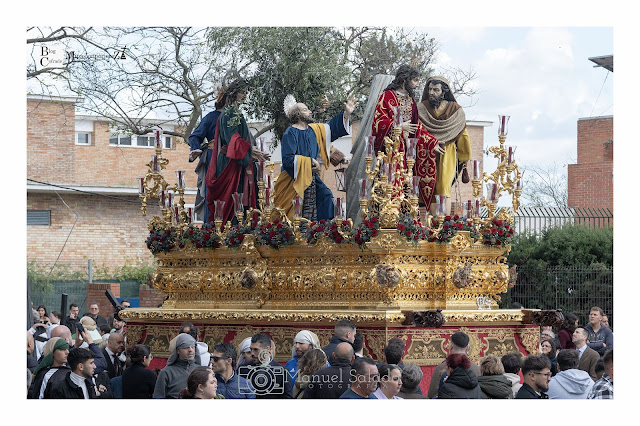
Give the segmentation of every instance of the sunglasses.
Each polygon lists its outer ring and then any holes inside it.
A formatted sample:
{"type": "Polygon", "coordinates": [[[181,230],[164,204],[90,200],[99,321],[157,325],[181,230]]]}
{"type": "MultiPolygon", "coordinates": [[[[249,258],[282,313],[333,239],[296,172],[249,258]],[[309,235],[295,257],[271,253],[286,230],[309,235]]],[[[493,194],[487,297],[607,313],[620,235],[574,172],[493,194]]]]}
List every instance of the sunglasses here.
{"type": "Polygon", "coordinates": [[[219,362],[217,361],[230,358],[232,357],[221,357],[211,356],[211,360],[214,362],[219,362]]]}

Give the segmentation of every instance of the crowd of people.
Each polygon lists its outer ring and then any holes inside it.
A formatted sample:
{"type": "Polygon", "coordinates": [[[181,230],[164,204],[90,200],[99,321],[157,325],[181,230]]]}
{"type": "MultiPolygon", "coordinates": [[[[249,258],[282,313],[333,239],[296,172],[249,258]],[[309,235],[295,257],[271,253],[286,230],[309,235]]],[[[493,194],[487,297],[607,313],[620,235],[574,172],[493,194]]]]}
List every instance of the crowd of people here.
{"type": "Polygon", "coordinates": [[[98,304],[90,304],[89,312],[79,319],[76,305],[70,306],[70,315],[61,323],[44,323],[61,317],[39,306],[34,326],[27,332],[28,399],[83,399],[104,398],[151,399],[412,399],[613,399],[613,333],[603,322],[603,312],[598,306],[591,309],[588,326],[579,326],[575,315],[569,314],[556,335],[551,327],[541,327],[539,353],[523,357],[518,351],[501,356],[487,355],[476,364],[468,357],[470,340],[464,331],[452,333],[446,359],[435,368],[427,387],[422,388],[423,372],[416,364],[404,364],[405,340],[395,337],[390,339],[384,348],[381,363],[363,355],[364,339],[353,321],[341,320],[334,325],[334,333],[327,345],[322,347],[317,335],[309,330],[301,330],[294,338],[291,359],[284,365],[275,361],[275,344],[268,334],[259,333],[245,339],[236,347],[229,343],[216,344],[210,350],[206,343],[197,341],[199,331],[192,323],[185,323],[169,344],[170,355],[163,369],[149,369],[153,356],[148,345],[132,344],[125,352],[126,324],[115,317],[100,318],[98,304]],[[103,318],[110,329],[102,333],[97,329],[103,318]],[[36,352],[36,337],[43,347],[36,352]]]}

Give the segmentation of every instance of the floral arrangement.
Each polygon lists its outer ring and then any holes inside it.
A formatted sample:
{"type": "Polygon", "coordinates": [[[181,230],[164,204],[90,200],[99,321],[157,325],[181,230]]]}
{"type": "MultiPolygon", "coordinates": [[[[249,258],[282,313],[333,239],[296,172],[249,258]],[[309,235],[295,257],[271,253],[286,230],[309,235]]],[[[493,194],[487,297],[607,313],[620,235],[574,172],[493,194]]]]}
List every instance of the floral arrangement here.
{"type": "Polygon", "coordinates": [[[179,245],[180,248],[184,248],[188,244],[190,244],[196,248],[209,248],[213,249],[221,247],[221,238],[215,230],[215,224],[211,223],[204,223],[200,229],[192,225],[185,229],[182,235],[179,245]]]}
{"type": "Polygon", "coordinates": [[[440,229],[440,224],[435,217],[432,223],[432,227],[430,230],[428,240],[431,242],[444,243],[448,243],[456,234],[458,230],[463,228],[465,226],[461,223],[455,221],[458,219],[453,219],[458,216],[452,216],[448,215],[444,217],[441,229],[440,229]]]}
{"type": "Polygon", "coordinates": [[[254,232],[256,239],[256,243],[262,245],[267,245],[273,248],[278,249],[285,246],[293,244],[295,240],[295,236],[294,231],[291,225],[277,218],[272,222],[261,222],[254,232]]]}
{"type": "Polygon", "coordinates": [[[481,230],[482,240],[484,245],[494,246],[503,246],[511,244],[512,238],[514,232],[509,222],[493,218],[490,224],[481,230]]]}
{"type": "Polygon", "coordinates": [[[396,229],[397,229],[398,233],[407,239],[407,241],[411,242],[415,245],[417,245],[419,240],[423,240],[428,238],[427,234],[427,230],[423,227],[419,221],[414,219],[409,215],[400,215],[398,222],[396,229]]]}
{"type": "Polygon", "coordinates": [[[147,246],[150,251],[154,254],[162,252],[167,253],[173,249],[174,249],[176,240],[176,231],[172,228],[167,229],[163,228],[153,227],[146,241],[147,246]]]}
{"type": "Polygon", "coordinates": [[[225,245],[230,248],[235,248],[241,245],[244,240],[246,234],[253,232],[250,226],[244,226],[239,224],[231,226],[229,230],[226,234],[224,240],[225,245]]]}
{"type": "Polygon", "coordinates": [[[349,235],[351,228],[349,221],[343,221],[339,227],[335,219],[328,221],[322,219],[318,222],[314,221],[303,228],[302,233],[308,244],[315,244],[322,235],[332,240],[334,243],[339,244],[349,242],[349,239],[344,237],[349,235]]]}
{"type": "Polygon", "coordinates": [[[365,244],[371,240],[371,238],[377,236],[380,228],[379,222],[377,216],[373,216],[368,219],[366,219],[357,226],[352,232],[353,240],[360,248],[364,250],[365,244]]]}

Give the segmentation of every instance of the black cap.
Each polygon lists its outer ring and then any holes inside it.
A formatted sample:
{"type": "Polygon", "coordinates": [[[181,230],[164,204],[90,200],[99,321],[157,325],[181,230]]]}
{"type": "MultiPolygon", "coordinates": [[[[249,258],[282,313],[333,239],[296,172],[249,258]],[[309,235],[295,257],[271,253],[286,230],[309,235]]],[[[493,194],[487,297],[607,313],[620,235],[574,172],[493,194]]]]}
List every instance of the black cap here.
{"type": "Polygon", "coordinates": [[[461,348],[465,348],[468,346],[469,342],[469,338],[467,334],[463,332],[459,331],[459,332],[454,333],[451,338],[451,340],[456,346],[461,348]]]}

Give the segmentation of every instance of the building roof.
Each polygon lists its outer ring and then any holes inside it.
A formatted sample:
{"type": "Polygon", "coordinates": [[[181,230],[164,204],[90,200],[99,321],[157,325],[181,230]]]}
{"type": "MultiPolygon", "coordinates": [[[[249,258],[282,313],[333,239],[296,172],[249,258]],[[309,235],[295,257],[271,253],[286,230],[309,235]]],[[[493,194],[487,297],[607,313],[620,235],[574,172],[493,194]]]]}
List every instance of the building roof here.
{"type": "Polygon", "coordinates": [[[596,64],[596,67],[602,67],[606,69],[611,72],[613,72],[613,55],[607,55],[605,56],[592,57],[588,58],[588,59],[596,64]]]}
{"type": "Polygon", "coordinates": [[[37,94],[27,94],[27,100],[29,100],[59,102],[80,103],[84,103],[84,98],[80,97],[70,96],[56,96],[37,94]]]}

